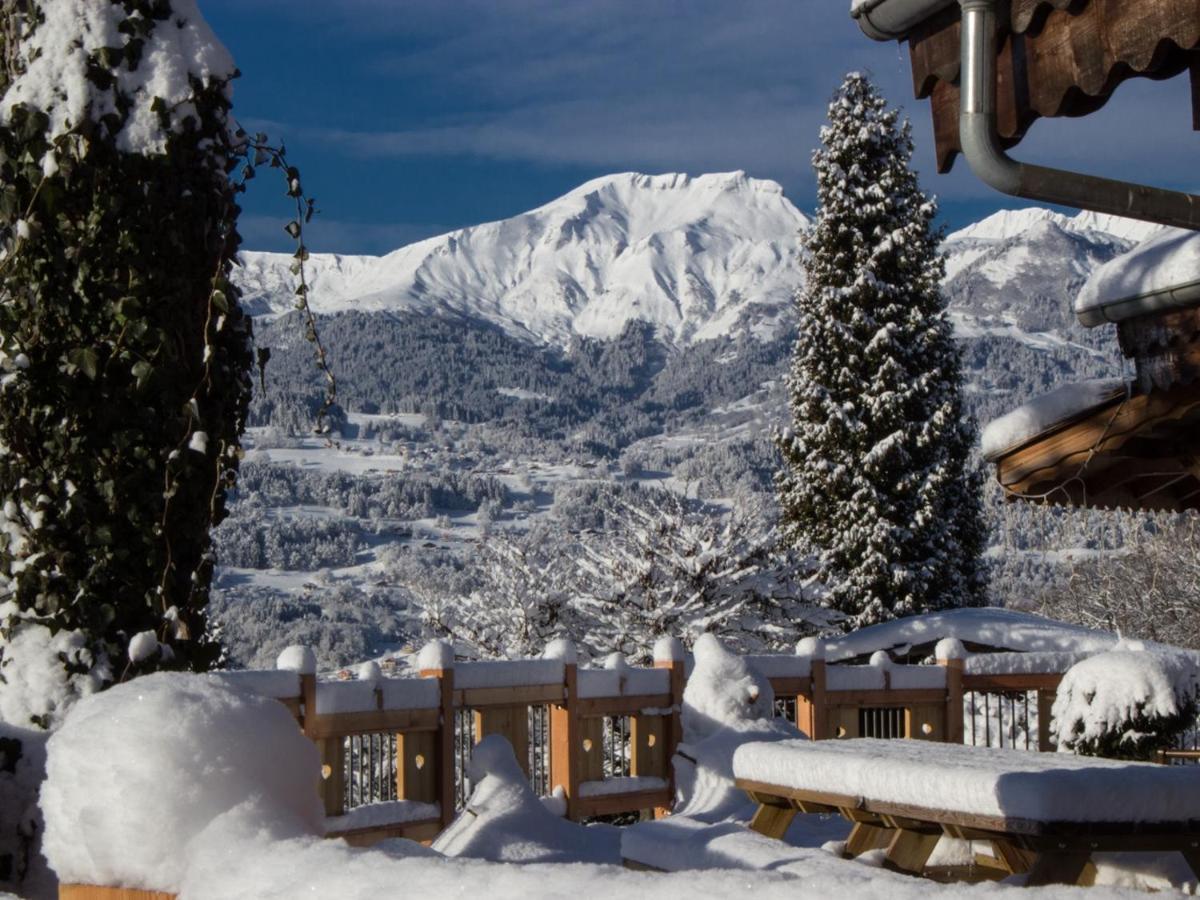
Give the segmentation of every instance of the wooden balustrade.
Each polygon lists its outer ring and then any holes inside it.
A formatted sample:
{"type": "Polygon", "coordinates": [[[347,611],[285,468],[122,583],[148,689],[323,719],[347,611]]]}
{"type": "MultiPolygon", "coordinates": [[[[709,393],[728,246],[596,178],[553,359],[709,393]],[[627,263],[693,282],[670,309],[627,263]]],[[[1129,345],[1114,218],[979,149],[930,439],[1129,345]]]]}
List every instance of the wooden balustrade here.
{"type": "MultiPolygon", "coordinates": [[[[492,734],[506,737],[528,775],[531,746],[545,740],[548,790],[562,789],[570,820],[643,810],[666,815],[675,796],[671,760],[681,740],[680,710],[686,681],[682,661],[660,662],[655,668],[614,672],[580,671],[573,662],[514,661],[510,670],[504,663],[462,664],[460,681],[453,668],[421,671],[421,679],[385,679],[373,688],[364,683],[317,682],[313,676],[300,676],[295,697],[281,697],[322,753],[321,793],[333,834],[360,844],[398,835],[428,841],[456,815],[457,718],[460,711],[469,710],[474,742],[492,734]],[[350,738],[380,734],[395,739],[394,756],[385,761],[394,771],[395,823],[346,809],[348,777],[370,777],[346,772],[350,738]],[[628,723],[627,774],[605,770],[605,719],[628,723]],[[546,735],[530,735],[530,708],[546,707],[546,735]],[[521,683],[531,670],[541,683],[521,683]]],[[[961,659],[940,660],[938,666],[836,666],[814,657],[757,657],[778,697],[795,698],[797,728],[811,738],[897,737],[962,743],[969,735],[964,725],[964,701],[970,693],[1036,696],[1037,749],[1049,750],[1049,708],[1062,673],[1025,674],[972,673],[961,659]]],[[[1034,706],[1026,700],[1028,722],[1034,706]]]]}

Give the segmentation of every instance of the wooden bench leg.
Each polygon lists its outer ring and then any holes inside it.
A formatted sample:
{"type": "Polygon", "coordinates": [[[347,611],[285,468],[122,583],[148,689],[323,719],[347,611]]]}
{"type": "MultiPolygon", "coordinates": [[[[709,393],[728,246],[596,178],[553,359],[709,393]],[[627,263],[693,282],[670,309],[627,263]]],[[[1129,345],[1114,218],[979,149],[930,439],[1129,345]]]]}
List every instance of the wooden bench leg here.
{"type": "Polygon", "coordinates": [[[887,847],[891,840],[894,830],[863,822],[855,822],[846,843],[846,856],[854,857],[870,850],[887,847]]]}
{"type": "Polygon", "coordinates": [[[1200,880],[1200,850],[1196,849],[1186,849],[1180,851],[1191,870],[1194,875],[1200,880]]]}
{"type": "Polygon", "coordinates": [[[1031,851],[1018,847],[1006,841],[998,840],[993,840],[992,844],[996,854],[997,861],[1011,874],[1023,874],[1031,870],[1037,855],[1031,851]]]}
{"type": "Polygon", "coordinates": [[[797,810],[793,808],[775,806],[760,804],[749,824],[750,829],[771,838],[782,839],[797,814],[797,810]]]}
{"type": "Polygon", "coordinates": [[[1078,884],[1090,861],[1090,852],[1070,852],[1052,853],[1042,852],[1037,855],[1027,877],[1026,886],[1032,887],[1053,884],[1078,884]]]}
{"type": "Polygon", "coordinates": [[[902,829],[895,832],[888,846],[886,859],[890,866],[906,872],[921,874],[941,837],[941,832],[932,833],[902,829]]]}

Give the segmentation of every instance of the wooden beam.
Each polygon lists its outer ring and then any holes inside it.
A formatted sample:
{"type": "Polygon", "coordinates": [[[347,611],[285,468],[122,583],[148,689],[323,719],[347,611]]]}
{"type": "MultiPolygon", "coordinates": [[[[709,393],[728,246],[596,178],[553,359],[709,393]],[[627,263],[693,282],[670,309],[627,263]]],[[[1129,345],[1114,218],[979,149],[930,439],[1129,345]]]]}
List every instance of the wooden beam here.
{"type": "Polygon", "coordinates": [[[61,884],[58,890],[59,900],[175,900],[177,895],[172,893],[143,890],[129,888],[111,887],[77,884],[61,884]]]}
{"type": "Polygon", "coordinates": [[[459,708],[467,708],[504,707],[520,705],[541,705],[561,702],[565,697],[563,684],[543,685],[489,688],[475,688],[459,689],[454,692],[454,705],[459,708]]]}
{"type": "Polygon", "coordinates": [[[647,709],[670,710],[673,704],[673,699],[670,693],[663,694],[579,699],[576,704],[581,717],[614,716],[635,715],[647,709]]]}
{"type": "Polygon", "coordinates": [[[436,731],[439,727],[439,710],[434,708],[415,710],[380,710],[350,713],[336,713],[308,717],[306,723],[308,736],[317,740],[330,737],[342,737],[359,734],[416,731],[436,731]]]}

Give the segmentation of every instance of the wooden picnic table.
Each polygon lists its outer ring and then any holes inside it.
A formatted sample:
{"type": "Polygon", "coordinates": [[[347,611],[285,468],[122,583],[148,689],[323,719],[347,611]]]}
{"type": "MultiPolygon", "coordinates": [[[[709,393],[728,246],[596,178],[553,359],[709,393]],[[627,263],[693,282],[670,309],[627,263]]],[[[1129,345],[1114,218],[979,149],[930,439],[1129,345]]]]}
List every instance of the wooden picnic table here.
{"type": "Polygon", "coordinates": [[[1090,884],[1095,876],[1092,853],[1113,851],[1180,852],[1200,879],[1200,767],[1165,767],[1081,759],[1058,754],[1038,754],[911,741],[869,740],[777,743],[768,753],[738,750],[735,760],[736,783],[759,805],[750,827],[765,836],[782,838],[797,813],[838,813],[854,824],[845,851],[852,857],[873,849],[885,849],[888,868],[926,875],[926,863],[942,836],[991,844],[995,860],[976,857],[982,866],[992,868],[989,878],[1026,873],[1028,886],[1056,883],[1090,884]],[[1146,819],[1143,807],[1126,805],[1131,815],[1120,815],[1121,791],[1150,785],[1154,797],[1163,797],[1173,784],[1186,795],[1165,806],[1163,816],[1146,819]],[[1023,755],[1013,760],[1025,768],[1016,774],[994,770],[995,802],[970,784],[988,786],[980,771],[989,771],[963,754],[990,754],[984,761],[1002,766],[1010,752],[1023,755]],[[1111,789],[1116,805],[1082,796],[1073,811],[1052,780],[1094,785],[1097,793],[1111,789]],[[924,748],[931,750],[924,767],[930,780],[927,803],[916,798],[924,748]],[[867,770],[849,778],[824,777],[836,761],[867,770]],[[948,791],[936,789],[939,777],[963,788],[963,803],[946,803],[948,791]],[[790,758],[792,769],[764,779],[764,773],[790,758]],[[1020,790],[1006,792],[1005,775],[1018,776],[1020,790]],[[966,761],[967,778],[955,771],[954,760],[966,761]],[[1042,803],[1037,796],[1040,785],[1053,802],[1042,803]],[[1007,798],[1016,809],[1011,814],[999,808],[1007,798]],[[889,791],[889,758],[897,771],[889,791]],[[845,790],[847,782],[873,790],[845,790]],[[821,788],[822,779],[833,789],[821,788]]]}

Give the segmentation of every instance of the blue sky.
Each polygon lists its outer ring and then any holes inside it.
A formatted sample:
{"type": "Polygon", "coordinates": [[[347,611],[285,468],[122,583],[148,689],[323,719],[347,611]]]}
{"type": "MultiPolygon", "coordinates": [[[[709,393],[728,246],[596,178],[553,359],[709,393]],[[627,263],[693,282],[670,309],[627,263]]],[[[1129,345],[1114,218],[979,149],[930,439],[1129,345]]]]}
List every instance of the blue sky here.
{"type": "MultiPolygon", "coordinates": [[[[868,70],[893,102],[904,105],[912,117],[924,187],[940,196],[945,222],[955,228],[999,208],[1024,205],[976,183],[960,162],[948,177],[934,174],[928,107],[912,100],[906,48],[867,40],[848,17],[846,0],[199,0],[203,13],[233,53],[244,75],[235,85],[235,112],[246,127],[285,141],[322,213],[310,229],[309,244],[316,251],[377,254],[438,232],[516,214],[553,199],[591,177],[621,171],[697,173],[738,169],[780,182],[793,202],[808,212],[814,203],[809,160],[829,97],[847,69],[868,70]]],[[[1197,138],[1191,131],[1187,79],[1163,83],[1128,83],[1102,114],[1078,121],[1039,122],[1018,151],[1023,159],[1178,187],[1193,188],[1197,138]]],[[[241,230],[250,249],[286,249],[287,198],[263,177],[246,198],[241,230]]]]}

